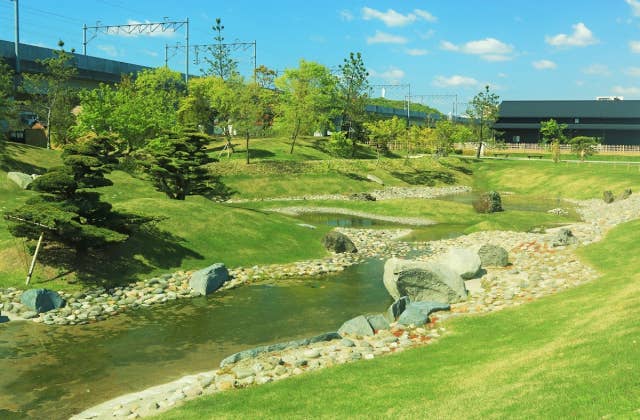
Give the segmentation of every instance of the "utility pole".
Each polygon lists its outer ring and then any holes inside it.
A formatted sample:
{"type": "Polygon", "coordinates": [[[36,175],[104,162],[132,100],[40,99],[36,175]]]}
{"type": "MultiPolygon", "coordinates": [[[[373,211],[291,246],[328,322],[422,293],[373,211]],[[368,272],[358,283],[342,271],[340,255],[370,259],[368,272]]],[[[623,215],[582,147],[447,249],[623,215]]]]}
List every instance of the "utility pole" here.
{"type": "Polygon", "coordinates": [[[186,24],[186,35],[185,40],[186,44],[185,59],[185,66],[186,70],[185,73],[185,84],[188,89],[189,71],[189,20],[188,18],[185,20],[186,24]]]}
{"type": "Polygon", "coordinates": [[[21,71],[20,65],[19,42],[19,4],[18,0],[12,0],[15,4],[15,33],[15,40],[14,44],[15,56],[15,67],[16,75],[19,75],[21,71]]]}

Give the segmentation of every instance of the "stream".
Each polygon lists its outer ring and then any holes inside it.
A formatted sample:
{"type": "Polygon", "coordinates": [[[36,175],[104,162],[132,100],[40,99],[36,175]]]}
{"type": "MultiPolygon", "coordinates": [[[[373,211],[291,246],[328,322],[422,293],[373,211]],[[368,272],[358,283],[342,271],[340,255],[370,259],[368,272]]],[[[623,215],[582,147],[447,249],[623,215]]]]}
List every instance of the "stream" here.
{"type": "Polygon", "coordinates": [[[215,369],[223,358],[235,352],[256,346],[302,338],[338,329],[344,321],[362,313],[381,312],[392,302],[382,283],[382,261],[372,260],[362,264],[350,267],[341,273],[309,279],[280,280],[277,285],[264,283],[221,292],[205,297],[176,301],[152,308],[134,310],[95,324],[67,327],[46,326],[30,322],[8,322],[0,326],[0,418],[66,418],[89,407],[121,395],[177,379],[185,375],[215,369]]]}

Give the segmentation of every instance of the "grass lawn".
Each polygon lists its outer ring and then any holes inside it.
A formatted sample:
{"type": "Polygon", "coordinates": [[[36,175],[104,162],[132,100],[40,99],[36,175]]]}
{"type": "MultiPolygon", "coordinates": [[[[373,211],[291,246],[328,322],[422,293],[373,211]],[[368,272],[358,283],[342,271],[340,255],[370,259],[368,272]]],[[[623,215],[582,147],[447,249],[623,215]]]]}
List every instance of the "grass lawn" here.
{"type": "Polygon", "coordinates": [[[606,416],[625,418],[637,417],[640,412],[640,380],[637,371],[640,361],[640,339],[637,328],[640,311],[640,256],[636,251],[640,245],[640,220],[616,228],[601,242],[583,249],[580,256],[605,275],[594,282],[518,307],[487,315],[458,318],[446,324],[449,334],[433,345],[407,351],[396,355],[345,365],[250,389],[227,392],[193,401],[160,416],[164,419],[241,418],[513,418],[599,418],[606,416]]]}

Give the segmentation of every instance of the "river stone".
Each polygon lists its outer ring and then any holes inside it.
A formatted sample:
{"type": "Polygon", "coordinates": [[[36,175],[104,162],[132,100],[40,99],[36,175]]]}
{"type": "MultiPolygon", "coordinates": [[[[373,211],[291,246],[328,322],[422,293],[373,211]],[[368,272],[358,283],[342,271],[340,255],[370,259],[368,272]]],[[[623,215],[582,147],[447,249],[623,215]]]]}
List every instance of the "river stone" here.
{"type": "Polygon", "coordinates": [[[475,277],[480,272],[481,266],[481,260],[478,254],[470,250],[461,248],[451,248],[445,255],[440,258],[439,263],[449,267],[450,268],[464,279],[470,279],[475,277]]]}
{"type": "Polygon", "coordinates": [[[189,281],[189,285],[192,290],[201,294],[202,295],[207,295],[213,292],[222,286],[229,278],[229,274],[227,269],[223,263],[216,263],[206,268],[193,273],[189,281]]]}
{"type": "Polygon", "coordinates": [[[552,247],[565,246],[577,243],[577,239],[569,229],[563,228],[558,231],[554,237],[552,237],[551,242],[552,247]]]}
{"type": "Polygon", "coordinates": [[[385,263],[383,280],[386,288],[393,298],[398,299],[402,296],[407,296],[411,302],[420,301],[434,301],[446,303],[453,303],[463,300],[467,297],[467,291],[464,285],[464,281],[459,274],[448,267],[439,263],[407,260],[392,258],[385,263]]]}
{"type": "Polygon", "coordinates": [[[428,320],[428,315],[423,314],[418,308],[410,304],[403,312],[398,319],[398,324],[401,324],[407,326],[412,324],[416,326],[420,326],[425,324],[428,320]]]}
{"type": "Polygon", "coordinates": [[[337,253],[353,253],[357,252],[357,249],[351,240],[345,235],[339,232],[335,231],[331,231],[326,234],[322,239],[322,243],[325,248],[330,251],[337,253]]]}
{"type": "Polygon", "coordinates": [[[499,246],[490,244],[486,244],[481,246],[478,252],[478,256],[480,257],[482,267],[483,266],[494,266],[503,267],[508,265],[508,252],[503,248],[499,246]]]}
{"type": "Polygon", "coordinates": [[[376,198],[372,195],[369,193],[364,192],[360,193],[355,193],[350,195],[349,197],[351,200],[368,201],[376,201],[376,198]]]}
{"type": "Polygon", "coordinates": [[[385,315],[389,322],[394,322],[401,314],[405,310],[406,306],[410,303],[410,299],[406,296],[403,296],[390,305],[385,315]]]}
{"type": "Polygon", "coordinates": [[[60,308],[65,305],[65,300],[61,298],[57,292],[46,289],[30,289],[23,292],[20,300],[22,304],[33,311],[41,313],[60,308]]]}
{"type": "Polygon", "coordinates": [[[615,197],[611,190],[607,190],[603,192],[603,201],[608,204],[613,202],[615,199],[615,197]]]}
{"type": "Polygon", "coordinates": [[[361,315],[347,321],[339,328],[338,333],[342,335],[346,334],[360,336],[373,336],[374,332],[366,317],[361,315]]]}
{"type": "Polygon", "coordinates": [[[33,178],[29,175],[24,173],[18,172],[7,172],[7,178],[19,186],[23,189],[27,189],[29,185],[33,182],[33,178]]]}
{"type": "Polygon", "coordinates": [[[390,327],[389,323],[385,317],[381,314],[371,314],[373,315],[368,315],[366,316],[367,320],[375,332],[376,331],[385,330],[389,328],[390,327]]]}

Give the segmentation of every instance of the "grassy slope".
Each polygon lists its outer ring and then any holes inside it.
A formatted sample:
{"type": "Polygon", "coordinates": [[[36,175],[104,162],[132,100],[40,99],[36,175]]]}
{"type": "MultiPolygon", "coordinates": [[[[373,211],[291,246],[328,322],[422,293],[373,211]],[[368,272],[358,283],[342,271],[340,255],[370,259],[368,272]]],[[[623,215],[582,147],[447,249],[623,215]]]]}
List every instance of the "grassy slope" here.
{"type": "Polygon", "coordinates": [[[371,361],[363,361],[252,389],[228,392],[200,399],[163,415],[163,419],[212,418],[333,418],[338,417],[369,418],[373,417],[416,418],[594,418],[611,415],[627,418],[637,416],[640,408],[640,381],[636,373],[640,358],[640,339],[637,335],[637,323],[640,316],[640,256],[636,251],[640,245],[640,222],[632,222],[616,229],[603,241],[582,250],[582,257],[605,275],[595,282],[519,307],[488,315],[460,318],[446,324],[450,333],[434,345],[371,361]]]}

